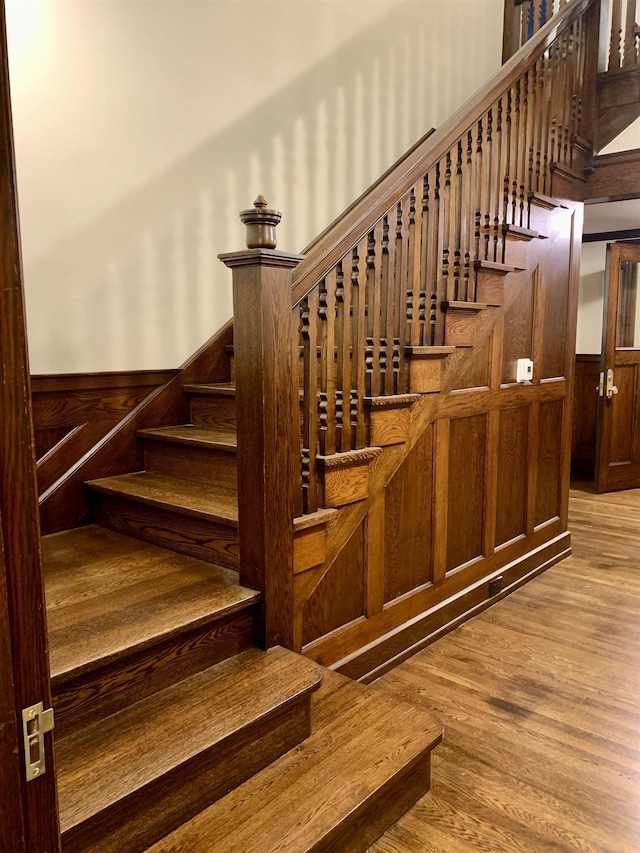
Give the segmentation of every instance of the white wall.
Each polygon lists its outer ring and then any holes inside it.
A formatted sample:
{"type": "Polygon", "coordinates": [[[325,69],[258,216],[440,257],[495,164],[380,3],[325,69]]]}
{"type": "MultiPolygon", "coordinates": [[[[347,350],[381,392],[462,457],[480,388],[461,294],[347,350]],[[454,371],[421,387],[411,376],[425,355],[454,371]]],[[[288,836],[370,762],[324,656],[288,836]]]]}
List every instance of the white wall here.
{"type": "Polygon", "coordinates": [[[279,229],[279,248],[298,252],[431,125],[438,125],[498,68],[504,0],[126,0],[8,0],[8,33],[31,360],[33,373],[174,367],[184,360],[231,315],[230,275],[215,255],[245,246],[237,214],[261,192],[285,215],[279,229]]]}
{"type": "Polygon", "coordinates": [[[604,288],[606,253],[606,243],[602,242],[584,243],[582,249],[581,261],[576,352],[582,354],[599,354],[601,350],[602,329],[604,300],[604,288]]]}

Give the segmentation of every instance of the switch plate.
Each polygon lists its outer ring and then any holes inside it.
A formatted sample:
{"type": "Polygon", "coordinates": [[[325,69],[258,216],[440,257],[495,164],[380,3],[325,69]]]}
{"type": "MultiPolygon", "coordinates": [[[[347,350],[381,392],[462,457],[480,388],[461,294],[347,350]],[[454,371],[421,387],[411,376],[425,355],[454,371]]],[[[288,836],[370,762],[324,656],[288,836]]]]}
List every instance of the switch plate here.
{"type": "Polygon", "coordinates": [[[531,382],[533,378],[533,361],[527,358],[517,359],[516,366],[516,381],[519,383],[524,383],[531,382]]]}

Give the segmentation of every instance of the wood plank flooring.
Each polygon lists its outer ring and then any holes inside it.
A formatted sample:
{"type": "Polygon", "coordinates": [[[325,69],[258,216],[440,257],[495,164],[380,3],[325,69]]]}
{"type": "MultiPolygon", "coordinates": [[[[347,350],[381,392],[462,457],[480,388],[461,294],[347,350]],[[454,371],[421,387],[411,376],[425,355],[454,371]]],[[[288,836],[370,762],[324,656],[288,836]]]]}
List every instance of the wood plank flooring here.
{"type": "Polygon", "coordinates": [[[574,555],[378,680],[375,685],[395,696],[429,706],[445,724],[444,741],[433,755],[433,788],[370,849],[369,853],[534,853],[550,851],[589,853],[639,853],[640,837],[640,489],[598,496],[579,485],[571,492],[570,517],[574,555]]]}

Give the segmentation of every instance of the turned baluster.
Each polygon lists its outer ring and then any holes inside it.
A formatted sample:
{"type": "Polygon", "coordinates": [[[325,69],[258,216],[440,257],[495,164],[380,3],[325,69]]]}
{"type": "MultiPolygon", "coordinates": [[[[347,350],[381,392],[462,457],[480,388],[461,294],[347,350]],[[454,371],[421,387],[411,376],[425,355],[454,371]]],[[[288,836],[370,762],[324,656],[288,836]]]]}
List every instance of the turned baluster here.
{"type": "Polygon", "coordinates": [[[637,39],[636,32],[636,21],[637,17],[636,10],[636,0],[627,0],[626,17],[624,34],[623,65],[626,66],[636,65],[638,61],[637,39]]]}
{"type": "Polygon", "coordinates": [[[382,303],[382,247],[384,224],[381,219],[369,234],[367,246],[367,344],[366,358],[367,380],[367,396],[377,396],[382,393],[381,366],[382,303]]]}
{"type": "Polygon", "coordinates": [[[302,302],[300,307],[302,348],[303,354],[303,395],[301,415],[302,419],[302,479],[303,511],[308,514],[318,510],[317,479],[317,466],[316,461],[318,437],[318,317],[318,288],[314,288],[302,302]]]}
{"type": "Polygon", "coordinates": [[[321,352],[321,374],[319,408],[320,442],[320,451],[322,455],[333,455],[336,451],[336,284],[336,269],[335,266],[319,284],[319,307],[320,329],[319,344],[321,352]]]}
{"type": "Polygon", "coordinates": [[[611,32],[608,69],[610,70],[621,67],[621,59],[620,52],[622,32],[622,0],[611,0],[611,32]]]}
{"type": "Polygon", "coordinates": [[[353,447],[357,449],[365,447],[366,443],[366,426],[364,404],[364,398],[366,394],[366,366],[365,362],[366,344],[367,251],[368,240],[364,239],[352,251],[351,263],[352,305],[352,389],[351,407],[352,441],[353,447]]]}
{"type": "Polygon", "coordinates": [[[240,582],[263,592],[259,633],[263,645],[281,644],[291,648],[293,644],[293,519],[296,508],[295,488],[300,481],[300,436],[296,432],[298,400],[297,363],[297,314],[291,311],[291,272],[304,258],[276,250],[275,228],[282,215],[269,209],[263,197],[258,197],[252,210],[242,211],[241,218],[247,227],[247,249],[219,256],[233,272],[234,337],[236,369],[239,564],[240,582]]]}
{"type": "Polygon", "coordinates": [[[388,395],[394,394],[393,371],[394,306],[395,264],[396,242],[397,212],[394,208],[391,213],[383,218],[382,267],[382,332],[383,336],[380,349],[381,371],[383,382],[383,394],[388,395]]]}

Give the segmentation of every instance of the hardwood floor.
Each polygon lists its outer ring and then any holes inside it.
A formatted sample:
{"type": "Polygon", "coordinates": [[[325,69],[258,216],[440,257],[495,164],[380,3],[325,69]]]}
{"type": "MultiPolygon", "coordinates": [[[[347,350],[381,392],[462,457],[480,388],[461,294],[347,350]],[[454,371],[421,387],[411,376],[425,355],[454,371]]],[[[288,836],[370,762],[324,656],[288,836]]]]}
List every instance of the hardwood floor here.
{"type": "Polygon", "coordinates": [[[579,484],[572,491],[570,508],[574,555],[378,680],[375,685],[398,697],[426,704],[438,714],[446,729],[442,745],[434,752],[433,792],[421,800],[372,847],[368,853],[436,853],[574,851],[593,853],[638,853],[640,846],[640,489],[597,496],[579,484]]]}

